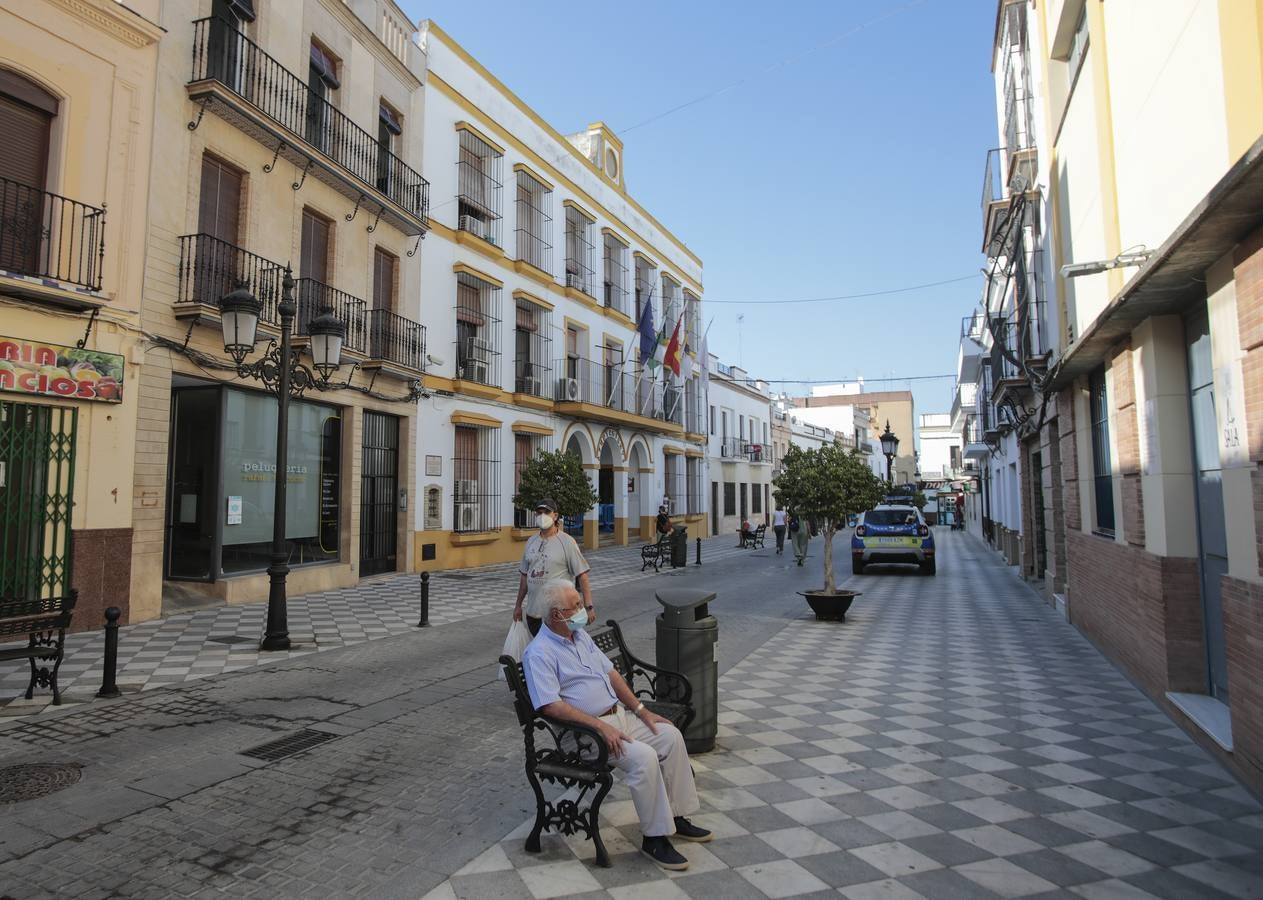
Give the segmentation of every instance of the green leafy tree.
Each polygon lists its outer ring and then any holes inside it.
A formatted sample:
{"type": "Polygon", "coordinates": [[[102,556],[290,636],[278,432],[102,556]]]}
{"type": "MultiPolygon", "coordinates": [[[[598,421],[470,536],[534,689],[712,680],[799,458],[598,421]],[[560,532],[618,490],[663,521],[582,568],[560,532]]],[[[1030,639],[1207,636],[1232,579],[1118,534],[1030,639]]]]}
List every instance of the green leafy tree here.
{"type": "Polygon", "coordinates": [[[825,593],[834,593],[836,589],[833,565],[832,540],[837,531],[845,527],[849,516],[869,510],[882,500],[887,485],[873,473],[862,454],[834,444],[827,444],[819,448],[805,450],[791,444],[784,457],[782,473],[774,479],[774,497],[801,520],[811,520],[821,530],[824,540],[825,593]]]}
{"type": "Polygon", "coordinates": [[[923,491],[917,490],[912,495],[910,499],[910,504],[923,511],[926,505],[927,505],[928,499],[923,491]]]}
{"type": "Polygon", "coordinates": [[[523,467],[518,491],[511,500],[517,508],[533,510],[541,499],[550,497],[556,501],[559,514],[564,517],[581,516],[593,507],[598,501],[598,496],[593,489],[579,457],[564,451],[549,452],[540,450],[523,467]]]}

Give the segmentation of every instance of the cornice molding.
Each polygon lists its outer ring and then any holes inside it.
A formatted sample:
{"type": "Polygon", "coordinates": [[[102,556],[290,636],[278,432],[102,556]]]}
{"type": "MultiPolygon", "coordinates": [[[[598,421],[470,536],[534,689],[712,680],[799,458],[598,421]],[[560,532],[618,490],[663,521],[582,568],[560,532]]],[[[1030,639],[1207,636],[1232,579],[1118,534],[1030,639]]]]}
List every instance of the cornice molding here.
{"type": "Polygon", "coordinates": [[[51,2],[87,23],[129,45],[138,48],[157,43],[165,32],[163,28],[113,0],[51,0],[51,2]]]}

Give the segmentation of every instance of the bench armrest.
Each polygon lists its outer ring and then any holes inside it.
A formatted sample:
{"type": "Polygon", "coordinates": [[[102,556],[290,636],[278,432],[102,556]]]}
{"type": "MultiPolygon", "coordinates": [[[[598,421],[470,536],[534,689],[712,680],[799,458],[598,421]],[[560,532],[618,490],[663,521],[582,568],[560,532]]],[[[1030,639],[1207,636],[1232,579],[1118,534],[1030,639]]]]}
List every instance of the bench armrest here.
{"type": "Polygon", "coordinates": [[[565,721],[537,712],[532,724],[537,740],[546,736],[545,740],[535,746],[533,762],[547,761],[551,763],[603,771],[609,767],[608,747],[604,739],[597,730],[584,724],[565,721]]]}

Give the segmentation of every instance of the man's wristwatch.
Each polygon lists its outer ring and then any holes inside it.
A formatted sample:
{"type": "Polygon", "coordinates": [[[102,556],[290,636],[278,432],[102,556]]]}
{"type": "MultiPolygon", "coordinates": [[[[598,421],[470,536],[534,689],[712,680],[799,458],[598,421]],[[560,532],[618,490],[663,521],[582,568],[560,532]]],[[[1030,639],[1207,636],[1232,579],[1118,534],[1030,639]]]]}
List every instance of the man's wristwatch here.
{"type": "Polygon", "coordinates": [[[588,611],[592,611],[594,608],[594,606],[589,604],[585,606],[585,610],[588,611]]]}
{"type": "Polygon", "coordinates": [[[639,716],[641,712],[645,710],[645,706],[643,702],[638,704],[636,708],[632,711],[634,715],[639,716]]]}

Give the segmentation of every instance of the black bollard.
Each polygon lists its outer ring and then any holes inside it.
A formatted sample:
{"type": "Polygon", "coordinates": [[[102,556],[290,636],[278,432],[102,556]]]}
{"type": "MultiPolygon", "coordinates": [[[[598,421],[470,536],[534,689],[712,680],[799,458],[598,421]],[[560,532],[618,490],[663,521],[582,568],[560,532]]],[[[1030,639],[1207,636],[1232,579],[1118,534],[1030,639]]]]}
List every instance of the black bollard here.
{"type": "Polygon", "coordinates": [[[102,698],[113,698],[121,696],[116,683],[116,676],[118,645],[118,621],[121,615],[121,609],[112,606],[105,610],[105,634],[103,676],[102,685],[96,696],[102,698]]]}
{"type": "Polygon", "coordinates": [[[429,586],[430,574],[427,572],[422,572],[420,577],[421,585],[421,600],[420,619],[417,626],[420,628],[429,626],[429,586]]]}
{"type": "Polygon", "coordinates": [[[696,560],[695,565],[699,566],[702,564],[701,557],[702,540],[699,536],[696,540],[696,560]]]}

